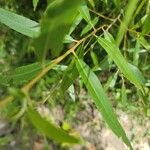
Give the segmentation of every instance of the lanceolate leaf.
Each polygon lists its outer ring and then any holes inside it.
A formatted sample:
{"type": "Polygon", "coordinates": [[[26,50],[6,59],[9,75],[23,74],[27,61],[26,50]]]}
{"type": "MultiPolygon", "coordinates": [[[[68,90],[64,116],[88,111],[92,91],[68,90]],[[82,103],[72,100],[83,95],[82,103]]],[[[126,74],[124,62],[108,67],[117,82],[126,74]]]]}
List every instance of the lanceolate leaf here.
{"type": "Polygon", "coordinates": [[[112,107],[102,86],[97,77],[83,61],[77,58],[76,63],[76,64],[78,71],[82,78],[85,85],[88,90],[88,91],[93,99],[98,109],[102,114],[106,122],[112,130],[117,136],[122,138],[125,144],[130,147],[131,150],[132,148],[132,147],[122,127],[117,119],[117,118],[114,112],[113,111],[112,107]]]}
{"type": "Polygon", "coordinates": [[[79,139],[75,137],[68,134],[67,132],[53,124],[44,118],[41,117],[39,113],[31,108],[29,108],[27,113],[30,120],[34,127],[40,132],[47,137],[54,140],[58,142],[73,143],[78,143],[79,141],[79,139]]]}
{"type": "Polygon", "coordinates": [[[143,24],[143,28],[142,33],[144,34],[148,34],[150,30],[150,13],[149,13],[146,18],[143,24]]]}
{"type": "Polygon", "coordinates": [[[135,8],[136,10],[136,6],[138,2],[138,0],[129,0],[129,2],[126,9],[125,15],[121,24],[118,32],[116,41],[117,45],[118,46],[119,46],[123,38],[124,34],[125,33],[130,22],[132,18],[132,13],[133,15],[135,8]]]}
{"type": "Polygon", "coordinates": [[[141,35],[138,39],[140,43],[143,47],[149,51],[150,51],[150,46],[148,41],[142,36],[141,35]]]}
{"type": "Polygon", "coordinates": [[[82,17],[86,20],[87,23],[91,22],[91,17],[89,11],[89,10],[86,4],[83,4],[80,8],[80,12],[82,17]]]}
{"type": "Polygon", "coordinates": [[[12,29],[24,35],[31,37],[31,38],[36,37],[39,35],[39,25],[38,23],[27,18],[16,14],[12,12],[5,10],[1,8],[0,9],[0,22],[6,25],[7,26],[8,26],[12,29]]]}
{"type": "Polygon", "coordinates": [[[34,9],[35,10],[39,1],[40,0],[32,0],[34,9]]]}
{"type": "Polygon", "coordinates": [[[143,91],[144,83],[144,78],[138,69],[134,66],[128,63],[126,59],[124,58],[119,49],[115,44],[111,42],[106,39],[99,37],[98,36],[98,41],[101,46],[105,49],[108,54],[116,64],[120,70],[128,80],[134,84],[135,86],[143,91]]]}
{"type": "Polygon", "coordinates": [[[64,73],[64,78],[63,76],[62,81],[60,85],[61,91],[63,94],[64,94],[67,89],[73,84],[75,80],[78,76],[78,72],[76,67],[75,64],[74,60],[73,60],[64,73]]]}

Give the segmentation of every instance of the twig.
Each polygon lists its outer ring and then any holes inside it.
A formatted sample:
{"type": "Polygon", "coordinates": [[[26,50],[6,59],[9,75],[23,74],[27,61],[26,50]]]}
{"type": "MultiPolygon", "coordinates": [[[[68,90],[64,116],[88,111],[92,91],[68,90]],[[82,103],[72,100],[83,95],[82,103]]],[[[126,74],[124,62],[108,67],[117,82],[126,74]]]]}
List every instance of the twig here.
{"type": "MultiPolygon", "coordinates": [[[[33,86],[42,78],[45,74],[57,64],[59,63],[71,53],[74,53],[75,49],[83,42],[91,36],[94,35],[94,34],[105,26],[107,25],[104,25],[96,29],[89,34],[85,37],[82,39],[78,41],[77,42],[75,45],[64,54],[57,58],[52,61],[52,63],[47,66],[48,67],[43,68],[43,70],[34,78],[21,88],[21,91],[26,95],[28,95],[28,93],[33,86]]],[[[14,99],[14,96],[7,96],[7,97],[0,101],[0,107],[4,107],[6,105],[14,99]]]]}

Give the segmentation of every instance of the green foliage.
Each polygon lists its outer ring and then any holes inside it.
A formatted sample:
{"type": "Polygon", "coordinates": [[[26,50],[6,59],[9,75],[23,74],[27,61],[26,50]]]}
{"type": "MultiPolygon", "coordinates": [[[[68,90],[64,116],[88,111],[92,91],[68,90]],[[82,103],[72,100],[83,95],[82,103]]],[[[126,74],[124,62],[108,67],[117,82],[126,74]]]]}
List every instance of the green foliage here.
{"type": "Polygon", "coordinates": [[[66,133],[64,130],[57,127],[53,124],[52,124],[47,120],[46,119],[41,117],[38,113],[39,112],[37,112],[31,108],[29,108],[27,112],[29,118],[32,123],[38,130],[39,131],[47,137],[54,140],[58,142],[74,143],[78,143],[79,141],[80,140],[66,133]]]}
{"type": "Polygon", "coordinates": [[[150,13],[149,13],[143,23],[143,28],[142,33],[145,34],[149,33],[150,29],[150,13]]]}
{"type": "Polygon", "coordinates": [[[108,40],[104,39],[100,37],[98,37],[98,41],[104,49],[105,49],[112,59],[116,64],[120,70],[124,75],[127,79],[128,79],[133,83],[140,89],[144,92],[143,90],[144,82],[144,78],[141,73],[136,67],[131,64],[130,65],[122,55],[120,51],[114,43],[113,43],[108,40]]]}
{"type": "Polygon", "coordinates": [[[133,15],[135,8],[136,10],[136,6],[138,2],[138,0],[129,0],[129,2],[126,9],[124,18],[122,22],[121,23],[117,36],[116,42],[118,46],[119,46],[123,38],[124,34],[125,33],[128,26],[132,18],[132,13],[133,15]]]}
{"type": "Polygon", "coordinates": [[[36,22],[24,17],[11,12],[3,9],[1,7],[0,9],[0,22],[3,23],[8,26],[12,29],[22,34],[30,37],[34,37],[38,36],[39,32],[39,24],[36,22]]]}
{"type": "Polygon", "coordinates": [[[107,97],[104,90],[97,77],[83,61],[77,58],[76,65],[78,69],[78,71],[82,78],[84,82],[84,83],[88,90],[97,107],[102,114],[104,118],[104,119],[112,130],[117,136],[122,138],[125,143],[132,149],[132,147],[125,133],[117,119],[117,118],[107,97]]]}
{"type": "MultiPolygon", "coordinates": [[[[136,0],[123,1],[117,0],[109,1],[105,0],[101,1],[87,0],[89,1],[79,0],[63,0],[47,1],[33,0],[26,6],[23,2],[11,1],[11,3],[4,1],[2,3],[3,8],[0,8],[0,42],[0,92],[2,100],[0,100],[0,110],[11,124],[18,124],[23,128],[27,129],[27,133],[23,131],[23,136],[31,133],[35,136],[39,135],[49,143],[53,140],[59,143],[58,150],[65,143],[76,143],[81,144],[79,139],[60,128],[60,122],[50,121],[35,110],[40,106],[46,106],[49,110],[53,110],[58,105],[63,107],[64,111],[68,113],[64,115],[64,120],[70,120],[77,114],[80,107],[79,96],[82,90],[86,87],[97,108],[101,113],[108,126],[130,149],[133,149],[131,143],[113,110],[112,103],[114,102],[128,108],[133,107],[143,109],[146,115],[148,115],[150,103],[149,98],[149,90],[150,84],[149,77],[150,61],[149,57],[150,45],[149,33],[150,29],[150,12],[145,0],[140,2],[136,0]],[[109,94],[114,95],[118,101],[113,98],[111,103],[109,94]],[[9,30],[7,26],[15,31],[9,30]],[[33,125],[33,127],[30,126],[30,121],[33,125]]],[[[6,145],[13,138],[7,135],[6,138],[1,138],[0,146],[6,145]]],[[[55,113],[51,120],[55,120],[55,113]]],[[[72,130],[70,126],[68,130],[72,130]]]]}
{"type": "Polygon", "coordinates": [[[39,0],[33,0],[33,5],[35,11],[38,4],[39,0]]]}

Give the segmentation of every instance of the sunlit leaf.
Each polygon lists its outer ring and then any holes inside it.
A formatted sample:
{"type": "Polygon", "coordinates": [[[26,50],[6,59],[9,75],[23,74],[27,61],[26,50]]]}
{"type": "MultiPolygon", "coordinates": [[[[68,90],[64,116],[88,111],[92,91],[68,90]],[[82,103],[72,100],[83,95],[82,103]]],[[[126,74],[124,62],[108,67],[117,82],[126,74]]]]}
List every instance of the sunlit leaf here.
{"type": "Polygon", "coordinates": [[[34,9],[35,10],[39,1],[40,0],[32,0],[34,9]]]}
{"type": "Polygon", "coordinates": [[[150,13],[149,13],[146,18],[143,24],[142,34],[148,34],[150,31],[150,13]]]}
{"type": "Polygon", "coordinates": [[[91,20],[91,18],[89,10],[85,2],[81,7],[80,5],[80,10],[79,10],[81,14],[81,15],[86,21],[88,24],[91,20]]]}
{"type": "Polygon", "coordinates": [[[63,76],[61,84],[60,83],[61,92],[64,94],[65,91],[73,84],[75,79],[78,77],[78,73],[77,69],[75,65],[75,63],[73,60],[72,62],[68,67],[64,73],[64,76],[63,76]]]}
{"type": "Polygon", "coordinates": [[[38,23],[25,17],[21,16],[7,10],[5,10],[1,8],[0,9],[0,22],[4,24],[14,30],[22,34],[32,38],[35,37],[37,37],[39,34],[39,29],[40,31],[39,25],[38,23]]]}
{"type": "Polygon", "coordinates": [[[95,67],[93,68],[97,67],[95,68],[99,67],[98,58],[95,52],[92,50],[90,53],[93,63],[95,67]]]}
{"type": "Polygon", "coordinates": [[[137,68],[131,64],[129,64],[125,58],[124,58],[119,49],[115,44],[111,42],[106,39],[99,37],[98,36],[98,41],[101,46],[105,49],[108,54],[116,64],[120,70],[128,80],[134,84],[135,86],[143,91],[144,83],[145,82],[144,78],[141,73],[138,69],[139,68],[137,68]]]}
{"type": "Polygon", "coordinates": [[[79,24],[81,22],[82,18],[81,14],[78,14],[73,23],[71,27],[70,28],[69,35],[74,31],[79,24]]]}
{"type": "Polygon", "coordinates": [[[94,0],[88,0],[92,7],[94,8],[95,7],[95,3],[94,0]]]}
{"type": "Polygon", "coordinates": [[[69,35],[66,35],[64,41],[62,42],[67,43],[71,43],[76,41],[69,35]]]}
{"type": "Polygon", "coordinates": [[[125,14],[125,15],[122,22],[121,23],[119,30],[117,34],[117,38],[116,39],[117,46],[119,46],[123,38],[124,34],[125,33],[132,18],[132,13],[133,15],[134,11],[136,8],[138,1],[139,0],[129,0],[129,2],[126,9],[125,14]]]}

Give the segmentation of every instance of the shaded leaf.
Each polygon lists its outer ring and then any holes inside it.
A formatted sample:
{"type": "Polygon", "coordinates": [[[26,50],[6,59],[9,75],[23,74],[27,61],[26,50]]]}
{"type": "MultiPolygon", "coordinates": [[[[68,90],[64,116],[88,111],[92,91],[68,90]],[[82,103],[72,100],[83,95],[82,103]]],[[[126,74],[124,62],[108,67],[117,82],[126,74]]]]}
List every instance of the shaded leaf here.
{"type": "Polygon", "coordinates": [[[105,39],[109,40],[108,41],[113,43],[114,45],[115,43],[115,41],[113,37],[110,33],[105,31],[104,34],[105,39]]]}
{"type": "Polygon", "coordinates": [[[28,116],[28,117],[35,128],[44,135],[49,138],[54,140],[58,142],[74,143],[78,143],[79,141],[80,140],[75,137],[70,135],[64,130],[60,128],[53,124],[49,121],[44,118],[41,117],[39,113],[31,108],[29,108],[27,112],[28,116]]]}
{"type": "Polygon", "coordinates": [[[47,8],[44,16],[41,22],[41,32],[40,36],[34,41],[37,53],[37,54],[40,60],[43,61],[45,58],[47,51],[50,49],[53,56],[58,56],[60,53],[62,49],[63,45],[63,41],[66,34],[69,33],[71,26],[76,18],[78,11],[79,4],[81,3],[81,0],[72,1],[68,0],[57,0],[50,3],[47,8]]]}
{"type": "Polygon", "coordinates": [[[115,134],[119,137],[121,137],[126,145],[130,147],[131,150],[132,148],[132,147],[126,135],[117,118],[114,112],[113,111],[112,107],[102,86],[97,77],[83,61],[77,58],[76,63],[77,68],[79,73],[81,76],[84,83],[96,105],[98,109],[102,114],[104,119],[109,126],[115,134]]]}
{"type": "Polygon", "coordinates": [[[0,22],[4,24],[14,30],[22,34],[32,38],[37,37],[39,34],[39,29],[40,31],[39,25],[38,23],[27,18],[16,14],[12,12],[5,10],[1,8],[0,9],[0,22]]]}
{"type": "Polygon", "coordinates": [[[114,89],[118,76],[118,72],[116,72],[116,73],[109,77],[104,87],[107,92],[108,88],[114,89]]]}
{"type": "MultiPolygon", "coordinates": [[[[42,67],[40,63],[38,62],[35,63],[19,67],[10,72],[9,73],[0,75],[0,79],[1,83],[0,84],[1,84],[5,85],[11,82],[12,82],[16,85],[22,84],[34,78],[42,69],[42,67]]],[[[60,66],[61,65],[56,65],[56,66],[52,68],[55,70],[64,71],[66,68],[67,67],[62,65],[60,66]]],[[[51,63],[50,61],[46,61],[46,66],[47,66],[51,63]]]]}
{"type": "Polygon", "coordinates": [[[67,69],[64,73],[64,75],[62,79],[61,85],[60,86],[62,94],[64,94],[64,93],[73,83],[78,76],[79,75],[76,67],[75,64],[74,60],[73,60],[70,65],[69,65],[67,69]]]}
{"type": "MultiPolygon", "coordinates": [[[[67,89],[73,84],[75,80],[79,75],[78,71],[75,64],[75,58],[73,58],[73,59],[64,73],[64,77],[63,75],[62,81],[60,85],[60,89],[62,94],[64,94],[67,89]]],[[[79,46],[76,52],[80,58],[82,58],[84,54],[84,48],[81,46],[79,46]]]]}

